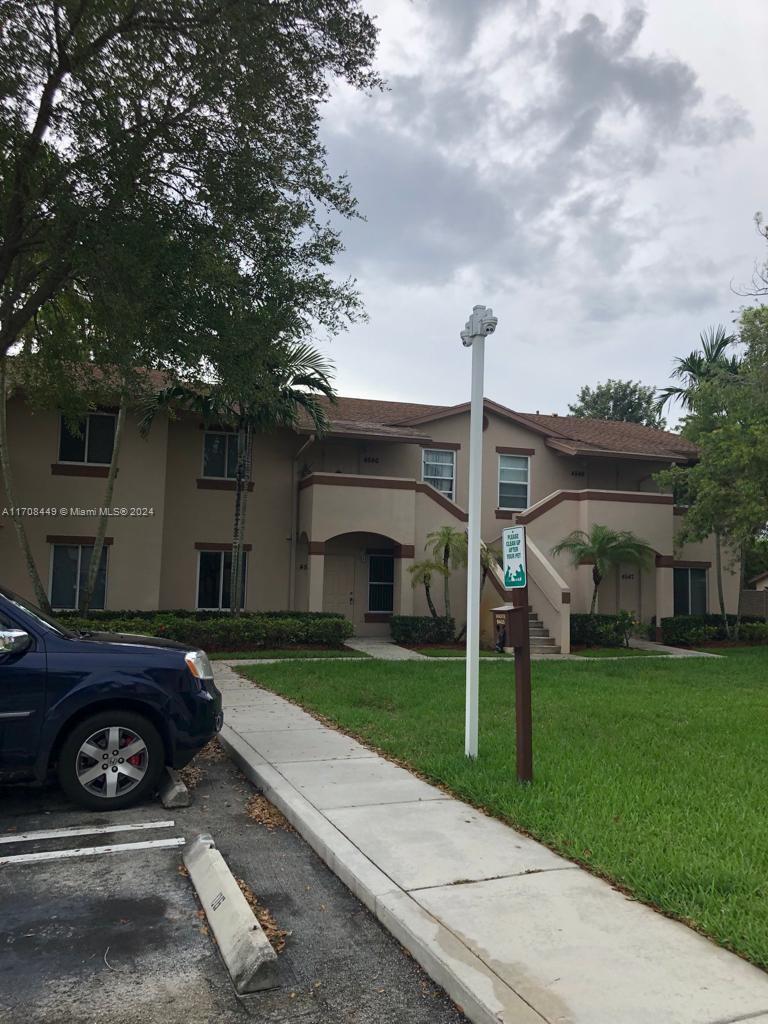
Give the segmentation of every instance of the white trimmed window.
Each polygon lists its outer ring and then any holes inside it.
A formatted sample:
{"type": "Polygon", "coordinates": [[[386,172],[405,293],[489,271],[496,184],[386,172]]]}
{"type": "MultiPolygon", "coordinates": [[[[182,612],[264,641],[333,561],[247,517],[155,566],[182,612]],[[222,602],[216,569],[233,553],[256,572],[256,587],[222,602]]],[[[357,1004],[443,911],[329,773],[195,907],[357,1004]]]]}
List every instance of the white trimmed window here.
{"type": "MultiPolygon", "coordinates": [[[[197,610],[225,610],[230,608],[232,557],[231,551],[199,550],[198,557],[197,610]]],[[[241,608],[245,607],[245,598],[248,563],[247,551],[244,555],[244,563],[241,596],[241,608]]]]}
{"type": "Polygon", "coordinates": [[[519,455],[499,454],[499,463],[498,508],[521,511],[529,506],[529,497],[530,457],[525,455],[519,455]]]}
{"type": "Polygon", "coordinates": [[[91,413],[79,423],[79,436],[69,428],[64,416],[60,417],[59,463],[80,463],[98,465],[110,465],[113,453],[116,421],[116,416],[111,413],[91,413]]]}
{"type": "Polygon", "coordinates": [[[422,452],[422,481],[429,484],[446,496],[449,500],[453,501],[455,492],[455,462],[456,454],[454,450],[438,449],[430,449],[424,448],[422,452]]]}
{"type": "Polygon", "coordinates": [[[237,472],[237,461],[238,447],[237,434],[233,432],[215,431],[206,431],[204,435],[203,468],[203,477],[225,479],[235,479],[237,472]]]}
{"type": "MultiPolygon", "coordinates": [[[[86,585],[93,545],[52,544],[50,588],[49,592],[51,606],[56,609],[73,610],[79,607],[81,591],[86,585]]],[[[91,609],[104,609],[105,603],[107,572],[107,546],[103,546],[100,563],[90,604],[91,609]]]]}

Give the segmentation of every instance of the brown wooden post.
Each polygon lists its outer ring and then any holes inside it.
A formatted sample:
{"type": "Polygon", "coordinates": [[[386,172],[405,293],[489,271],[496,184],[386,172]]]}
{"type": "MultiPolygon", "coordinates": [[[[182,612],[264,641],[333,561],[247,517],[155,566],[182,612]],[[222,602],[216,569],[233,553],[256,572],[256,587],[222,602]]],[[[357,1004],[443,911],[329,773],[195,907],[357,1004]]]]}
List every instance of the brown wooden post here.
{"type": "Polygon", "coordinates": [[[513,603],[524,610],[521,615],[521,630],[517,638],[519,645],[515,645],[516,729],[516,760],[518,781],[528,783],[533,781],[532,723],[531,664],[529,626],[529,609],[528,586],[513,592],[513,603]]]}

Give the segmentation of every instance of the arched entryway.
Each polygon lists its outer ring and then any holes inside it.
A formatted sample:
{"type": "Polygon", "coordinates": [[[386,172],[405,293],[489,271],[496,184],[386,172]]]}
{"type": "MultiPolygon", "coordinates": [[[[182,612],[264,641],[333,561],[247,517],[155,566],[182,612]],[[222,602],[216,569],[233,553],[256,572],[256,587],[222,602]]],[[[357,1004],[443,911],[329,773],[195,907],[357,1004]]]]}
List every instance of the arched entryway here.
{"type": "Polygon", "coordinates": [[[412,599],[407,571],[412,559],[412,551],[407,551],[393,538],[374,533],[352,532],[333,537],[324,543],[323,593],[322,604],[323,610],[343,614],[351,620],[357,635],[388,635],[390,618],[393,613],[411,613],[412,599]]]}

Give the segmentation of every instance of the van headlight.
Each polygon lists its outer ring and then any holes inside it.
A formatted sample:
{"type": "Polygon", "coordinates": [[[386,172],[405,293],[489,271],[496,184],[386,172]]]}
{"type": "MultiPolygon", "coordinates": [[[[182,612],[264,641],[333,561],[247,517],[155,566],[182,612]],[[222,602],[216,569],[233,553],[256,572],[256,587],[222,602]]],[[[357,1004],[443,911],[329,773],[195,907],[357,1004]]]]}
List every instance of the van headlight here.
{"type": "Polygon", "coordinates": [[[189,670],[194,677],[200,680],[212,680],[214,676],[210,661],[206,653],[200,649],[186,653],[185,657],[185,661],[189,670]]]}

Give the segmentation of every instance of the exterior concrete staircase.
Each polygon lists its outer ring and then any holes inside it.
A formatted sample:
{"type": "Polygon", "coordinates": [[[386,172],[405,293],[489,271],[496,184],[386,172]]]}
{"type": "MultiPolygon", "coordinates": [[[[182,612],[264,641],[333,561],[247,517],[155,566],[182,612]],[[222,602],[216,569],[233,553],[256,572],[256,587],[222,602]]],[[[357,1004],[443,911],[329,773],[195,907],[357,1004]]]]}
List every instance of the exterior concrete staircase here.
{"type": "Polygon", "coordinates": [[[560,653],[560,646],[556,645],[555,640],[550,634],[548,630],[534,612],[529,611],[529,626],[530,646],[531,654],[556,654],[560,653]]]}

